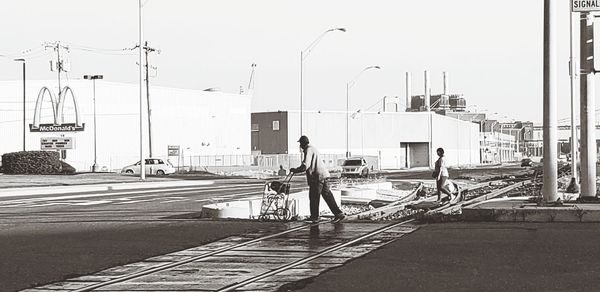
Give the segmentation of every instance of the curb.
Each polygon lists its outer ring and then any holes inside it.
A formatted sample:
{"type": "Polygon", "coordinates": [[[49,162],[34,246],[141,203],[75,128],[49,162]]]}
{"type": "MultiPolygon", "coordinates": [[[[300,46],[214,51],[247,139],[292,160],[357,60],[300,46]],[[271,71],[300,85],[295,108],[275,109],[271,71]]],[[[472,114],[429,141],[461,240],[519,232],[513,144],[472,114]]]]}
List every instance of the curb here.
{"type": "Polygon", "coordinates": [[[185,187],[204,186],[214,184],[214,181],[210,180],[203,181],[178,181],[156,182],[140,182],[101,184],[81,185],[59,186],[30,187],[16,188],[10,188],[0,189],[0,198],[39,195],[68,194],[77,193],[98,192],[124,190],[138,190],[158,188],[185,187]]]}
{"type": "Polygon", "coordinates": [[[549,207],[523,206],[519,208],[487,208],[483,207],[475,208],[464,208],[462,211],[462,219],[469,222],[600,222],[600,209],[596,208],[591,208],[589,205],[581,204],[559,207],[549,207]]]}

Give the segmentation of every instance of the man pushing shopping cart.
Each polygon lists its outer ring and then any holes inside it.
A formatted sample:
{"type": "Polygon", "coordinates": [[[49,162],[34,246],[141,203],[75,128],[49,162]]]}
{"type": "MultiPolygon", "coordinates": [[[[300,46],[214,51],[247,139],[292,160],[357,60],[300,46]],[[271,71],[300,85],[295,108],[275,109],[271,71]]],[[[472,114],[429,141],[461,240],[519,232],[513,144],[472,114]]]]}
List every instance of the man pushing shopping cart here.
{"type": "Polygon", "coordinates": [[[319,153],[315,146],[309,145],[309,140],[307,136],[301,136],[298,141],[302,150],[302,163],[299,167],[290,169],[290,173],[297,173],[306,172],[307,181],[309,188],[310,216],[306,221],[311,223],[315,223],[319,221],[319,207],[320,197],[321,195],[334,215],[334,219],[330,222],[335,223],[339,222],[345,218],[345,216],[338,206],[330,189],[327,179],[330,175],[319,155],[319,153]]]}

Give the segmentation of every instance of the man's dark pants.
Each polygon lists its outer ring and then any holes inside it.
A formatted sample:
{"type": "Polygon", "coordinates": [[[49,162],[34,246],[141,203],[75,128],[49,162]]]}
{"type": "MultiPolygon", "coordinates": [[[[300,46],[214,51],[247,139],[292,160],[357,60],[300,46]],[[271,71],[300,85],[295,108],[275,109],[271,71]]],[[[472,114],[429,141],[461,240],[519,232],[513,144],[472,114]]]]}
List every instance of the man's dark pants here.
{"type": "Polygon", "coordinates": [[[342,213],[342,212],[339,208],[329,187],[329,183],[325,180],[318,180],[309,180],[309,192],[310,208],[311,218],[315,219],[319,218],[319,210],[320,196],[322,196],[331,211],[334,215],[338,215],[342,213]]]}

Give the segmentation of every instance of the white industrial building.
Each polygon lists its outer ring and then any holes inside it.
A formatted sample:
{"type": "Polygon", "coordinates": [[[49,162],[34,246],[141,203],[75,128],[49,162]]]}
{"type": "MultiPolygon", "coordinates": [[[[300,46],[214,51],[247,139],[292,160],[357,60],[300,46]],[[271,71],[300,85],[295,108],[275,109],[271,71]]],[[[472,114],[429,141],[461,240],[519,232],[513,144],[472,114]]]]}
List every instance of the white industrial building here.
{"type": "MultiPolygon", "coordinates": [[[[178,157],[168,157],[168,145],[179,146],[185,156],[198,155],[250,155],[250,118],[251,96],[218,92],[150,86],[150,93],[153,157],[168,158],[176,165],[178,157]]],[[[95,88],[96,96],[96,133],[97,161],[100,169],[114,171],[139,160],[140,146],[140,104],[139,85],[97,80],[95,88]]],[[[69,86],[74,94],[79,113],[79,124],[83,124],[83,131],[61,132],[30,132],[30,124],[34,124],[33,117],[40,90],[46,86],[57,98],[58,86],[56,80],[27,80],[26,95],[26,150],[41,150],[41,138],[62,137],[73,137],[73,149],[67,150],[65,161],[74,166],[79,171],[91,170],[94,160],[94,118],[93,85],[91,80],[71,80],[67,82],[63,81],[62,87],[69,86]]],[[[22,81],[0,81],[0,154],[22,150],[23,117],[22,108],[23,92],[22,81]]],[[[43,94],[39,124],[56,124],[55,117],[62,110],[58,109],[54,114],[48,92],[43,94]]],[[[76,123],[75,107],[71,95],[64,95],[64,124],[76,123]]],[[[145,94],[142,116],[144,143],[144,152],[149,155],[147,107],[145,94]]]]}
{"type": "MultiPolygon", "coordinates": [[[[444,148],[449,166],[480,164],[479,124],[436,114],[432,112],[365,112],[349,116],[348,147],[352,156],[377,156],[381,168],[407,168],[423,166],[432,166],[437,158],[435,150],[440,147],[444,148]]],[[[300,111],[281,111],[280,112],[252,113],[252,149],[254,153],[269,154],[287,153],[294,154],[299,153],[297,140],[300,136],[300,111]]],[[[307,135],[313,144],[324,154],[346,154],[346,111],[304,111],[302,133],[307,135]]]]}

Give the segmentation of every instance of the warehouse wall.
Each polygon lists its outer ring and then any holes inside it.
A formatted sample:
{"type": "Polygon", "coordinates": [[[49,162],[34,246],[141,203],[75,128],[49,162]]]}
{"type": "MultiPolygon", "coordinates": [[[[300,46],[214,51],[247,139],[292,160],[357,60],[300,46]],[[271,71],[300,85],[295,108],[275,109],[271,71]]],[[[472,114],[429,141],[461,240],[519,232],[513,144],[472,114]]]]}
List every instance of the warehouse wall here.
{"type": "MultiPolygon", "coordinates": [[[[447,162],[451,165],[479,164],[479,129],[477,124],[427,112],[366,112],[349,118],[349,148],[352,156],[368,155],[379,156],[382,168],[395,168],[414,167],[431,165],[437,158],[434,150],[442,146],[446,151],[447,162]]],[[[323,153],[346,153],[346,114],[342,111],[327,111],[315,112],[304,112],[304,133],[309,136],[311,142],[323,153]]],[[[288,115],[289,135],[289,153],[298,153],[298,145],[296,141],[300,135],[299,116],[299,111],[290,111],[288,115]]]]}

